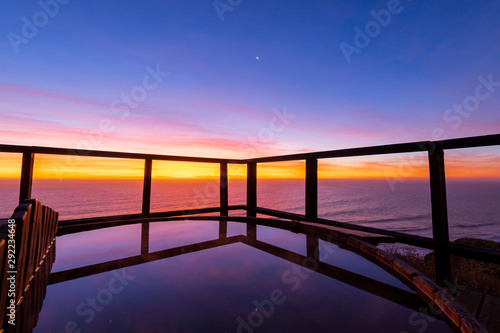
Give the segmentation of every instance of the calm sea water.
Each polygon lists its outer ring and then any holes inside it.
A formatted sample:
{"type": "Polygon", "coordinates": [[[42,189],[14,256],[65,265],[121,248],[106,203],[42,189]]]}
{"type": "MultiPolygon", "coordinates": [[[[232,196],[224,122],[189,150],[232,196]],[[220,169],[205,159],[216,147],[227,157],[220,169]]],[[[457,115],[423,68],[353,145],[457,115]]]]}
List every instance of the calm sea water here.
{"type": "MultiPolygon", "coordinates": [[[[339,221],[405,232],[425,236],[432,236],[430,193],[428,180],[409,180],[396,184],[394,192],[384,180],[319,180],[319,216],[339,221]]],[[[89,217],[136,213],[141,212],[142,196],[142,182],[137,180],[33,180],[33,196],[60,212],[60,220],[89,217]]],[[[500,241],[500,179],[490,180],[457,180],[449,179],[447,184],[450,236],[452,240],[464,237],[474,237],[500,241]]],[[[154,180],[152,191],[152,211],[160,211],[217,206],[219,202],[218,180],[154,180]]],[[[304,214],[304,180],[258,180],[258,206],[283,210],[304,214]]],[[[10,215],[17,203],[19,181],[0,180],[0,216],[5,218],[10,215]]],[[[229,183],[230,205],[245,204],[246,192],[244,180],[234,180],[229,183]]]]}

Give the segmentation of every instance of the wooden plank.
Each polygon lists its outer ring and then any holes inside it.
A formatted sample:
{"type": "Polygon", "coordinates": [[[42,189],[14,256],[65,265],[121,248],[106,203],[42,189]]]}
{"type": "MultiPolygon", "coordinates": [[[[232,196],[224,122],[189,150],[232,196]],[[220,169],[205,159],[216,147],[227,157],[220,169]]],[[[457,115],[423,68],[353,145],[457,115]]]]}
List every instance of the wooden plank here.
{"type": "Polygon", "coordinates": [[[41,227],[42,225],[40,236],[41,237],[40,244],[38,262],[41,262],[42,259],[46,253],[48,245],[49,245],[50,225],[51,222],[50,219],[51,210],[50,207],[44,206],[42,206],[42,216],[41,227]]]}
{"type": "Polygon", "coordinates": [[[26,266],[27,258],[26,254],[27,246],[27,238],[30,215],[31,215],[31,206],[30,204],[28,211],[17,211],[10,217],[16,221],[16,269],[17,273],[16,286],[16,299],[19,300],[25,287],[27,271],[26,273],[26,266]]]}
{"type": "Polygon", "coordinates": [[[257,211],[258,213],[281,218],[294,220],[296,221],[312,223],[319,223],[317,224],[343,228],[351,230],[356,230],[364,232],[394,237],[395,241],[407,244],[421,247],[431,249],[433,248],[433,242],[431,238],[408,234],[394,231],[363,226],[350,223],[335,221],[321,218],[313,219],[308,219],[303,215],[264,208],[258,206],[257,211]]]}
{"type": "Polygon", "coordinates": [[[354,148],[326,151],[307,153],[294,154],[250,159],[249,162],[263,163],[266,162],[278,162],[300,160],[305,160],[309,158],[315,158],[320,159],[329,158],[350,157],[359,156],[382,155],[387,154],[406,153],[422,151],[427,151],[427,147],[432,143],[429,141],[424,141],[420,142],[415,142],[377,146],[354,148]]]}
{"type": "Polygon", "coordinates": [[[149,158],[155,160],[176,161],[191,162],[214,163],[226,162],[236,164],[246,164],[245,160],[231,159],[227,159],[204,157],[181,156],[175,155],[143,154],[139,153],[132,153],[109,151],[90,150],[61,148],[34,146],[30,146],[8,145],[0,144],[0,152],[8,152],[19,153],[30,152],[38,154],[63,155],[73,156],[92,157],[117,158],[124,159],[136,159],[143,160],[149,158]]]}
{"type": "Polygon", "coordinates": [[[9,286],[6,279],[7,278],[6,274],[7,270],[7,240],[0,237],[0,277],[1,281],[0,286],[0,309],[2,309],[0,319],[0,329],[4,328],[4,322],[7,317],[3,314],[7,307],[7,294],[9,286]]]}
{"type": "Polygon", "coordinates": [[[32,186],[33,173],[34,159],[34,152],[24,152],[23,154],[21,172],[21,179],[20,188],[19,203],[23,203],[27,199],[31,198],[32,186]]]}
{"type": "Polygon", "coordinates": [[[27,229],[26,268],[26,279],[29,279],[33,275],[36,268],[38,265],[37,255],[38,256],[40,236],[39,227],[42,216],[41,206],[39,201],[35,199],[25,200],[25,204],[31,205],[31,213],[30,220],[28,225],[26,225],[27,229]]]}
{"type": "Polygon", "coordinates": [[[306,169],[305,204],[305,214],[307,218],[313,219],[317,218],[318,204],[318,160],[315,158],[308,158],[306,161],[306,169]]]}
{"type": "Polygon", "coordinates": [[[449,244],[448,217],[447,212],[446,186],[444,156],[444,152],[440,146],[438,146],[428,153],[429,161],[430,182],[431,194],[432,222],[435,257],[436,280],[441,282],[447,280],[451,280],[451,266],[449,250],[448,248],[449,244]]]}
{"type": "Polygon", "coordinates": [[[331,226],[318,223],[306,222],[299,222],[303,225],[307,225],[324,228],[324,229],[338,231],[350,235],[355,238],[359,239],[371,244],[388,243],[395,243],[395,238],[391,236],[383,235],[370,232],[367,232],[338,227],[331,226]]]}
{"type": "Polygon", "coordinates": [[[229,200],[228,187],[228,164],[226,163],[220,163],[220,200],[221,216],[227,216],[228,214],[228,204],[229,200]]]}
{"type": "Polygon", "coordinates": [[[257,164],[250,161],[247,165],[247,217],[256,217],[257,197],[257,164]]]}
{"type": "Polygon", "coordinates": [[[494,135],[489,135],[472,137],[452,139],[445,140],[439,143],[443,149],[457,149],[477,147],[483,147],[487,146],[500,145],[500,134],[492,134],[494,135]]]}
{"type": "MultiPolygon", "coordinates": [[[[32,199],[18,205],[11,217],[15,222],[16,262],[16,288],[15,296],[17,305],[16,312],[16,323],[23,323],[12,327],[6,327],[5,321],[6,317],[2,316],[0,324],[0,328],[8,328],[8,332],[29,332],[35,327],[43,302],[54,256],[55,246],[51,247],[52,251],[48,255],[44,254],[43,243],[47,244],[50,236],[54,239],[57,226],[57,213],[48,207],[42,206],[38,200],[32,199]],[[45,260],[38,262],[38,257],[45,260]]],[[[5,248],[8,231],[7,221],[3,220],[0,226],[0,277],[2,281],[6,280],[7,269],[5,248]]],[[[2,283],[0,293],[0,306],[6,308],[8,299],[7,295],[8,283],[2,283]]]]}
{"type": "Polygon", "coordinates": [[[419,151],[426,151],[431,149],[435,144],[439,144],[445,149],[452,149],[500,145],[500,134],[488,135],[444,140],[439,142],[435,141],[426,141],[394,144],[389,145],[355,148],[327,151],[308,153],[284,155],[244,160],[245,159],[226,159],[168,155],[127,153],[111,151],[86,150],[32,146],[10,145],[0,144],[0,152],[19,153],[30,152],[44,154],[84,156],[131,159],[145,159],[179,161],[196,162],[245,164],[250,161],[255,162],[264,162],[298,160],[303,160],[309,158],[325,158],[374,155],[381,154],[401,153],[419,151]]]}
{"type": "Polygon", "coordinates": [[[149,158],[145,160],[144,176],[143,181],[143,193],[142,214],[147,216],[150,212],[151,202],[151,197],[152,175],[152,166],[153,160],[149,158]]]}

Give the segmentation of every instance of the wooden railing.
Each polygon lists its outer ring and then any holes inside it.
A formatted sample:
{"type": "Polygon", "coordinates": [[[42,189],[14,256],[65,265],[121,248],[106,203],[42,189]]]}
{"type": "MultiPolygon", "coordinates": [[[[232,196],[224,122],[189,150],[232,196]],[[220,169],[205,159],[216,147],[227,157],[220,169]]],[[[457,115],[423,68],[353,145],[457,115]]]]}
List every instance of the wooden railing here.
{"type": "Polygon", "coordinates": [[[144,160],[142,214],[104,217],[66,221],[60,221],[61,228],[84,227],[97,223],[108,225],[141,219],[159,220],[167,216],[179,216],[212,212],[219,212],[224,216],[228,215],[229,211],[237,209],[246,209],[248,217],[255,217],[257,213],[299,221],[308,221],[391,236],[399,242],[435,250],[437,279],[442,280],[450,277],[450,255],[455,255],[495,262],[500,262],[500,255],[497,251],[450,243],[449,236],[446,191],[445,162],[444,154],[446,150],[500,145],[500,134],[438,141],[425,141],[397,144],[316,152],[238,160],[164,155],[140,154],[42,147],[0,145],[0,152],[21,153],[23,157],[19,196],[21,201],[31,197],[34,155],[43,154],[70,155],[144,160]],[[424,237],[388,230],[350,224],[318,217],[318,161],[322,159],[408,153],[426,152],[428,156],[430,180],[433,238],[424,237]],[[155,160],[215,163],[220,164],[220,203],[218,207],[213,207],[172,212],[150,213],[152,172],[152,164],[155,160]],[[302,161],[306,162],[305,187],[305,215],[295,214],[257,206],[257,170],[259,164],[271,162],[302,161]],[[247,164],[247,202],[245,206],[228,206],[228,164],[247,164]]]}
{"type": "Polygon", "coordinates": [[[36,326],[37,315],[41,309],[51,268],[55,260],[55,240],[58,223],[58,213],[34,199],[29,199],[17,207],[9,220],[0,223],[0,277],[1,281],[0,296],[0,332],[27,332],[36,326]]]}

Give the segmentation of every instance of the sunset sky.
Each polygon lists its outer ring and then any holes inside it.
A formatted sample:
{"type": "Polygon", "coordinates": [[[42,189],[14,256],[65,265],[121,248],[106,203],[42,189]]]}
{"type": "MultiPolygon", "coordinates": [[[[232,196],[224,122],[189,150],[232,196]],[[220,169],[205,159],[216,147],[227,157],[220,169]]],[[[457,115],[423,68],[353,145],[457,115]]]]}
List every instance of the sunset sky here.
{"type": "MultiPolygon", "coordinates": [[[[0,143],[212,157],[243,158],[404,142],[500,133],[500,2],[494,0],[464,1],[277,1],[213,0],[153,1],[95,1],[44,0],[39,1],[1,1],[0,8],[0,143]]],[[[406,156],[347,159],[321,165],[320,174],[326,177],[381,177],[388,172],[401,174],[406,156]]],[[[499,176],[500,148],[487,148],[449,152],[450,176],[499,176]]],[[[66,176],[141,176],[143,164],[134,162],[101,160],[97,163],[90,160],[68,167],[66,176]]],[[[18,177],[20,156],[0,153],[0,177],[18,177]]],[[[40,177],[56,177],[53,166],[61,160],[48,156],[38,159],[34,173],[40,177]]],[[[188,166],[161,167],[157,164],[157,175],[202,177],[188,166]]],[[[300,163],[289,174],[271,165],[260,175],[299,177],[303,172],[300,163]]],[[[412,160],[410,176],[423,177],[427,174],[425,155],[412,160]]],[[[204,175],[218,173],[217,166],[209,166],[204,175]]]]}

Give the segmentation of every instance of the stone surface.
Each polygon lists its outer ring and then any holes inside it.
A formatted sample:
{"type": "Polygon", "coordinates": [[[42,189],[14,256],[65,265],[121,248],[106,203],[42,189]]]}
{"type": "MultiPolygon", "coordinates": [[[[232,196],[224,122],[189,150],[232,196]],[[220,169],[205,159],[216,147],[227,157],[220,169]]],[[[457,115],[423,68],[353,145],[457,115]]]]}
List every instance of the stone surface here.
{"type": "Polygon", "coordinates": [[[478,292],[466,289],[461,289],[458,293],[456,299],[471,315],[475,316],[478,314],[479,308],[480,307],[483,296],[484,295],[478,292]]]}
{"type": "Polygon", "coordinates": [[[490,332],[500,332],[500,298],[495,297],[486,295],[484,299],[483,304],[481,308],[481,311],[478,318],[486,327],[490,332]]]}
{"type": "MultiPolygon", "coordinates": [[[[461,321],[461,325],[460,328],[462,332],[467,333],[488,333],[488,331],[474,316],[468,315],[464,317],[463,317],[461,321]]],[[[499,332],[497,331],[489,331],[490,332],[499,332]]]]}

